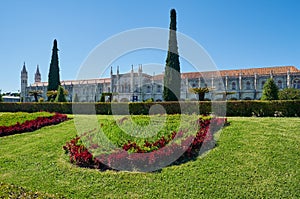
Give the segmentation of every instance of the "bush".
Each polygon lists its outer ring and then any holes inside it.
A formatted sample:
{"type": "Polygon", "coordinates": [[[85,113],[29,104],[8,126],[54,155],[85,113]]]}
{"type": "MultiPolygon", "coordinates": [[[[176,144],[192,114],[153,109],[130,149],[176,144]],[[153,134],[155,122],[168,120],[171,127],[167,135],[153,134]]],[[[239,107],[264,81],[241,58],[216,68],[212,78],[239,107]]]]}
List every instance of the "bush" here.
{"type": "Polygon", "coordinates": [[[54,101],[57,102],[67,102],[67,101],[65,97],[65,92],[62,86],[59,86],[58,88],[57,95],[58,96],[56,96],[54,101]]]}
{"type": "Polygon", "coordinates": [[[274,116],[275,111],[280,111],[285,116],[300,116],[300,101],[292,100],[281,100],[267,101],[253,100],[249,101],[239,100],[234,101],[217,101],[211,102],[207,101],[199,102],[192,101],[188,102],[153,102],[149,103],[143,102],[126,103],[128,102],[112,103],[103,102],[97,103],[53,103],[49,102],[45,103],[0,103],[0,112],[16,112],[20,111],[25,112],[37,112],[41,111],[52,112],[57,112],[67,114],[73,114],[73,107],[76,111],[76,114],[95,114],[110,115],[112,114],[125,115],[129,114],[138,115],[142,114],[147,115],[152,105],[161,105],[165,110],[167,114],[188,114],[197,113],[206,115],[212,113],[212,104],[214,109],[214,113],[218,115],[218,114],[223,112],[226,106],[226,116],[252,116],[253,114],[259,116],[274,116]]]}
{"type": "Polygon", "coordinates": [[[271,78],[269,78],[265,84],[264,83],[263,91],[262,95],[261,100],[278,100],[278,88],[273,79],[271,78]]]}
{"type": "Polygon", "coordinates": [[[278,96],[280,100],[300,100],[300,91],[299,89],[291,88],[286,88],[284,89],[280,91],[279,90],[278,96]]]}

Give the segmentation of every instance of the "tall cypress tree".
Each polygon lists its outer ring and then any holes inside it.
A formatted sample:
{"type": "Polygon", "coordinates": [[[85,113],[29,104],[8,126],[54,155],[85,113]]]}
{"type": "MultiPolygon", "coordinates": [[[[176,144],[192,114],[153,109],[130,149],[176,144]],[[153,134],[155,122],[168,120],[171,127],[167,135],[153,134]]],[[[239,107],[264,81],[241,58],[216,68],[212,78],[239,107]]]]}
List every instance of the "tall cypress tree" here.
{"type": "Polygon", "coordinates": [[[180,97],[181,78],[180,69],[179,56],[178,51],[177,40],[176,29],[177,31],[176,24],[177,24],[176,19],[176,12],[173,8],[170,12],[170,16],[171,22],[170,20],[169,37],[169,41],[168,52],[166,62],[165,72],[164,79],[164,88],[163,97],[165,101],[178,101],[180,97]]]}
{"type": "Polygon", "coordinates": [[[50,66],[48,77],[48,91],[58,90],[58,87],[60,84],[59,66],[58,55],[57,40],[55,38],[52,51],[52,54],[50,66]]]}

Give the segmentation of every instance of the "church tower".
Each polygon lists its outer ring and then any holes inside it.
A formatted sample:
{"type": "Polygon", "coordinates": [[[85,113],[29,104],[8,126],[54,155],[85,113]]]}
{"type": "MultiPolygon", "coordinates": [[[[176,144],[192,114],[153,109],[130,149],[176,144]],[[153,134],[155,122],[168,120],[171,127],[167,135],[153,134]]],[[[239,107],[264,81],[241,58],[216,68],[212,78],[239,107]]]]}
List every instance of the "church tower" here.
{"type": "Polygon", "coordinates": [[[41,82],[41,75],[39,69],[39,65],[37,65],[37,67],[34,79],[35,81],[35,83],[41,82]]]}
{"type": "Polygon", "coordinates": [[[26,94],[26,88],[28,85],[28,74],[26,68],[25,63],[24,61],[23,67],[21,73],[21,99],[24,103],[25,100],[26,94]]]}

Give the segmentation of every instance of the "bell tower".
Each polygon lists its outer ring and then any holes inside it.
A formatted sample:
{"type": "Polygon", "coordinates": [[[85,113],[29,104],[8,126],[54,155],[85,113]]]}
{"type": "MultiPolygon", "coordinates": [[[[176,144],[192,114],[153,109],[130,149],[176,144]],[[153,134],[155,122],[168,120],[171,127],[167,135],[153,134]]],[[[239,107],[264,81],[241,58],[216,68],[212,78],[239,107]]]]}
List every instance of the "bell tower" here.
{"type": "Polygon", "coordinates": [[[37,65],[37,67],[34,79],[35,79],[35,83],[41,82],[41,75],[39,69],[39,65],[37,65]]]}
{"type": "Polygon", "coordinates": [[[26,98],[25,99],[26,95],[26,88],[28,85],[28,74],[26,68],[25,63],[24,61],[23,67],[21,73],[21,98],[23,102],[24,102],[26,98]]]}

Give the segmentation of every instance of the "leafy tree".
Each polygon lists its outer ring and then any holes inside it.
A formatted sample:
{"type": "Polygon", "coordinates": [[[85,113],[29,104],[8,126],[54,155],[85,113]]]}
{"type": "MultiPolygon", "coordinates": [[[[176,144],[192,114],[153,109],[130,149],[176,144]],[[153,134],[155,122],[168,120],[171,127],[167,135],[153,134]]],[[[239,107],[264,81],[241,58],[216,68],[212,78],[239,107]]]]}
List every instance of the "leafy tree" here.
{"type": "Polygon", "coordinates": [[[79,102],[79,99],[77,94],[76,92],[73,100],[73,102],[79,102]]]}
{"type": "Polygon", "coordinates": [[[269,78],[264,85],[261,100],[278,100],[278,90],[279,90],[277,86],[272,78],[269,78]]]}
{"type": "Polygon", "coordinates": [[[284,89],[279,91],[278,96],[279,99],[282,100],[300,100],[300,91],[299,89],[291,88],[286,88],[284,89]]]}
{"type": "Polygon", "coordinates": [[[57,41],[55,38],[52,51],[52,53],[51,61],[50,65],[48,77],[48,91],[58,90],[58,86],[60,85],[59,66],[58,55],[57,41]]]}
{"type": "Polygon", "coordinates": [[[177,24],[176,19],[176,12],[173,8],[170,12],[170,16],[171,22],[170,20],[169,37],[169,41],[168,52],[166,62],[165,72],[164,79],[164,86],[163,97],[165,101],[177,101],[180,97],[181,78],[180,69],[179,56],[178,51],[177,40],[176,29],[177,31],[176,24],[177,24]]]}
{"type": "Polygon", "coordinates": [[[55,99],[57,95],[57,90],[52,90],[47,92],[48,101],[53,102],[54,102],[55,99]]]}
{"type": "Polygon", "coordinates": [[[62,86],[59,86],[58,88],[57,95],[55,99],[55,102],[67,102],[66,98],[65,97],[65,91],[62,86]]]}
{"type": "MultiPolygon", "coordinates": [[[[53,102],[54,102],[58,94],[58,90],[54,90],[52,91],[48,91],[47,93],[48,101],[53,102]]],[[[67,90],[63,90],[64,94],[64,95],[68,95],[68,91],[67,90]]]]}
{"type": "Polygon", "coordinates": [[[204,101],[205,93],[208,93],[209,92],[209,88],[205,87],[200,87],[198,88],[193,88],[189,89],[189,91],[198,95],[198,100],[200,101],[204,101]]]}
{"type": "Polygon", "coordinates": [[[29,95],[34,97],[36,103],[37,101],[38,103],[38,97],[39,97],[43,96],[41,94],[44,92],[40,90],[31,90],[33,91],[29,91],[29,95]]]}
{"type": "Polygon", "coordinates": [[[0,92],[0,102],[3,102],[2,94],[0,92]]]}
{"type": "Polygon", "coordinates": [[[112,100],[113,93],[102,93],[100,98],[100,102],[105,102],[105,97],[108,96],[108,100],[106,101],[111,102],[112,100]]]}

